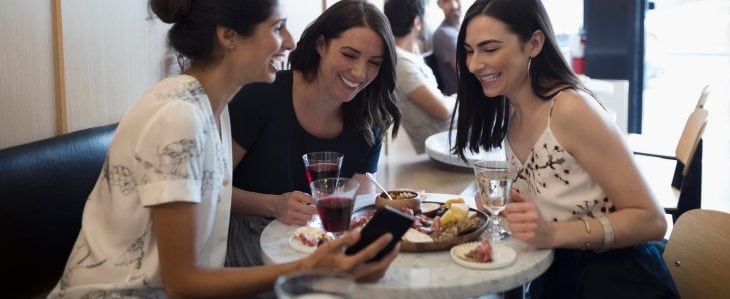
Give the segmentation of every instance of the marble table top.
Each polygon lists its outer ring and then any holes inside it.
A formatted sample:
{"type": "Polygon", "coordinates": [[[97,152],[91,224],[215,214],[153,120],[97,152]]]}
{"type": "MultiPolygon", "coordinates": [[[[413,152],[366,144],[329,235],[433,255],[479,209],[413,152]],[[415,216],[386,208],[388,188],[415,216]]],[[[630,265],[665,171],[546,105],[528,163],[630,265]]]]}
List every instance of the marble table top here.
{"type": "MultiPolygon", "coordinates": [[[[513,264],[504,268],[491,270],[476,270],[463,267],[453,262],[448,251],[417,253],[401,252],[393,262],[384,277],[376,283],[357,285],[354,294],[354,298],[417,298],[464,298],[502,292],[516,288],[534,279],[547,270],[553,259],[553,251],[536,249],[518,240],[509,239],[502,242],[516,251],[517,259],[513,264]]],[[[261,237],[262,257],[265,264],[285,263],[305,257],[307,255],[293,250],[289,245],[288,239],[297,227],[283,224],[274,220],[264,230],[261,237]]],[[[373,203],[375,194],[357,196],[355,209],[373,203]]],[[[451,198],[460,197],[456,195],[429,193],[426,198],[430,201],[444,201],[451,198]]],[[[474,199],[462,196],[469,205],[474,207],[474,199]]]]}

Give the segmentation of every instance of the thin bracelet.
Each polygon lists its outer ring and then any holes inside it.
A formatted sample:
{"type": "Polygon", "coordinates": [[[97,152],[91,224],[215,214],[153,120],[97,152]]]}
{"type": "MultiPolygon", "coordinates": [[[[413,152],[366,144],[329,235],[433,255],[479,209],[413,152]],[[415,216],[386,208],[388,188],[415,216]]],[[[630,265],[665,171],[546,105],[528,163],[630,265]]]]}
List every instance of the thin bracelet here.
{"type": "MultiPolygon", "coordinates": [[[[582,218],[581,220],[584,222],[586,231],[590,236],[591,233],[591,228],[589,223],[587,219],[588,218],[582,218]]],[[[586,242],[585,245],[585,250],[591,249],[591,244],[590,242],[586,242]]]]}
{"type": "Polygon", "coordinates": [[[609,220],[604,216],[599,216],[598,219],[602,226],[604,231],[604,242],[602,251],[603,250],[604,251],[608,250],[612,248],[615,240],[615,236],[613,227],[609,220]]]}

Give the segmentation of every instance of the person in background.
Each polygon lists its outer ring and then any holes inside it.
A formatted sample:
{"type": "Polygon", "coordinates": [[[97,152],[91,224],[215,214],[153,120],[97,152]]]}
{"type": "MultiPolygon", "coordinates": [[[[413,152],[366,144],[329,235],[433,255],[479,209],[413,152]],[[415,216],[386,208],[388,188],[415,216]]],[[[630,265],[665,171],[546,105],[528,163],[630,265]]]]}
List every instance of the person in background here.
{"type": "Polygon", "coordinates": [[[292,70],[279,72],[274,84],[252,84],[242,89],[229,106],[232,118],[234,169],[233,213],[226,266],[248,266],[261,264],[260,247],[260,235],[266,225],[274,219],[289,225],[305,225],[315,212],[302,159],[304,153],[319,151],[334,151],[344,154],[340,177],[354,177],[360,184],[359,194],[374,193],[376,187],[364,176],[366,172],[376,173],[384,133],[393,124],[393,136],[397,133],[401,116],[392,94],[395,83],[395,48],[390,28],[382,12],[373,5],[361,0],[347,0],[338,2],[326,10],[305,29],[296,49],[288,56],[292,70]]]}
{"type": "Polygon", "coordinates": [[[459,33],[457,48],[457,62],[459,77],[457,108],[459,113],[455,151],[463,157],[465,150],[490,149],[505,146],[508,161],[517,172],[510,201],[504,213],[513,237],[538,248],[555,248],[555,257],[551,267],[530,285],[529,298],[677,298],[677,292],[667,268],[656,248],[646,245],[647,241],[662,239],[667,227],[664,214],[639,171],[618,127],[610,120],[604,108],[592,97],[569,67],[560,52],[547,14],[540,0],[487,0],[475,2],[468,10],[459,33]]]}
{"type": "Polygon", "coordinates": [[[81,230],[59,282],[48,298],[189,298],[245,296],[272,289],[275,279],[281,274],[300,269],[320,268],[347,271],[359,279],[372,280],[382,277],[396,252],[379,262],[363,264],[387,244],[391,237],[385,236],[372,244],[361,254],[346,256],[341,248],[354,244],[360,234],[353,233],[323,245],[312,255],[291,263],[252,268],[223,269],[231,204],[231,139],[227,104],[243,85],[252,82],[272,82],[276,75],[275,65],[294,44],[285,25],[286,21],[277,0],[150,0],[150,8],[162,21],[173,24],[168,33],[169,44],[191,61],[191,67],[182,74],[169,77],[152,86],[120,121],[99,178],[85,205],[81,230]]]}
{"type": "Polygon", "coordinates": [[[437,0],[437,4],[444,14],[444,19],[433,34],[433,53],[436,57],[438,74],[441,79],[442,86],[440,88],[444,94],[449,95],[456,93],[457,87],[456,60],[456,43],[459,30],[461,14],[461,7],[460,0],[437,0]]]}
{"type": "Polygon", "coordinates": [[[396,89],[395,93],[403,118],[403,125],[417,154],[425,153],[425,139],[433,134],[447,130],[450,124],[450,119],[453,109],[454,99],[443,95],[439,89],[437,82],[432,70],[425,62],[420,52],[418,42],[424,28],[425,0],[389,0],[384,3],[384,11],[389,21],[395,38],[397,58],[396,75],[396,89]]]}

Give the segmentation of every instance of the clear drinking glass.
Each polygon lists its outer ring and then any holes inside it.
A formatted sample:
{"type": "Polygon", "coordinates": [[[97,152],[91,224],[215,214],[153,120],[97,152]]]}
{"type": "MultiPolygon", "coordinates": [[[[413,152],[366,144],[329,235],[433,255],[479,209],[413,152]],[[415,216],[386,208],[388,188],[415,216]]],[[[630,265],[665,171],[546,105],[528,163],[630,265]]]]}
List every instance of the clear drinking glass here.
{"type": "MultiPolygon", "coordinates": [[[[316,180],[326,178],[338,178],[343,161],[344,155],[338,152],[324,151],[319,152],[313,152],[302,155],[302,159],[305,167],[305,174],[309,183],[316,180]]],[[[318,215],[315,214],[308,223],[308,226],[317,227],[322,227],[322,225],[318,215]]]]}
{"type": "Polygon", "coordinates": [[[512,182],[515,176],[514,171],[506,160],[484,160],[475,162],[473,166],[476,180],[479,187],[479,194],[484,207],[488,209],[491,214],[490,221],[487,231],[489,241],[499,241],[510,237],[512,235],[501,226],[499,213],[505,209],[509,200],[510,193],[512,182]]]}
{"type": "Polygon", "coordinates": [[[346,274],[341,272],[326,271],[320,270],[307,270],[303,271],[292,272],[278,277],[274,286],[274,290],[278,298],[284,299],[295,298],[299,299],[334,298],[351,298],[352,292],[355,284],[353,278],[346,274]]]}
{"type": "Polygon", "coordinates": [[[327,178],[316,180],[310,183],[310,187],[324,230],[332,234],[337,237],[349,229],[350,221],[353,210],[355,196],[360,184],[357,180],[348,178],[327,178]]]}

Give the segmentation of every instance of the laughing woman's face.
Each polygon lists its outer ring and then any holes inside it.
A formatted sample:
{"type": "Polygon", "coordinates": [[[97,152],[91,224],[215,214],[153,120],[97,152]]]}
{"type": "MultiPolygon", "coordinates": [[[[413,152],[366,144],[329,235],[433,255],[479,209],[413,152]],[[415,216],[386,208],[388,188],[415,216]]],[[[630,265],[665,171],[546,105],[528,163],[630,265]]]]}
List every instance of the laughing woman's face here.
{"type": "Polygon", "coordinates": [[[511,32],[504,23],[496,19],[482,15],[473,18],[467,26],[465,39],[466,63],[469,70],[480,82],[484,95],[488,97],[494,97],[508,94],[524,85],[525,83],[529,84],[528,75],[528,63],[530,56],[525,44],[520,41],[517,35],[511,32]]]}
{"type": "Polygon", "coordinates": [[[345,31],[338,37],[328,41],[320,40],[317,45],[317,50],[321,58],[317,78],[320,84],[324,85],[330,97],[343,102],[349,102],[362,90],[376,78],[384,58],[384,43],[382,37],[368,27],[354,27],[345,31]]]}

